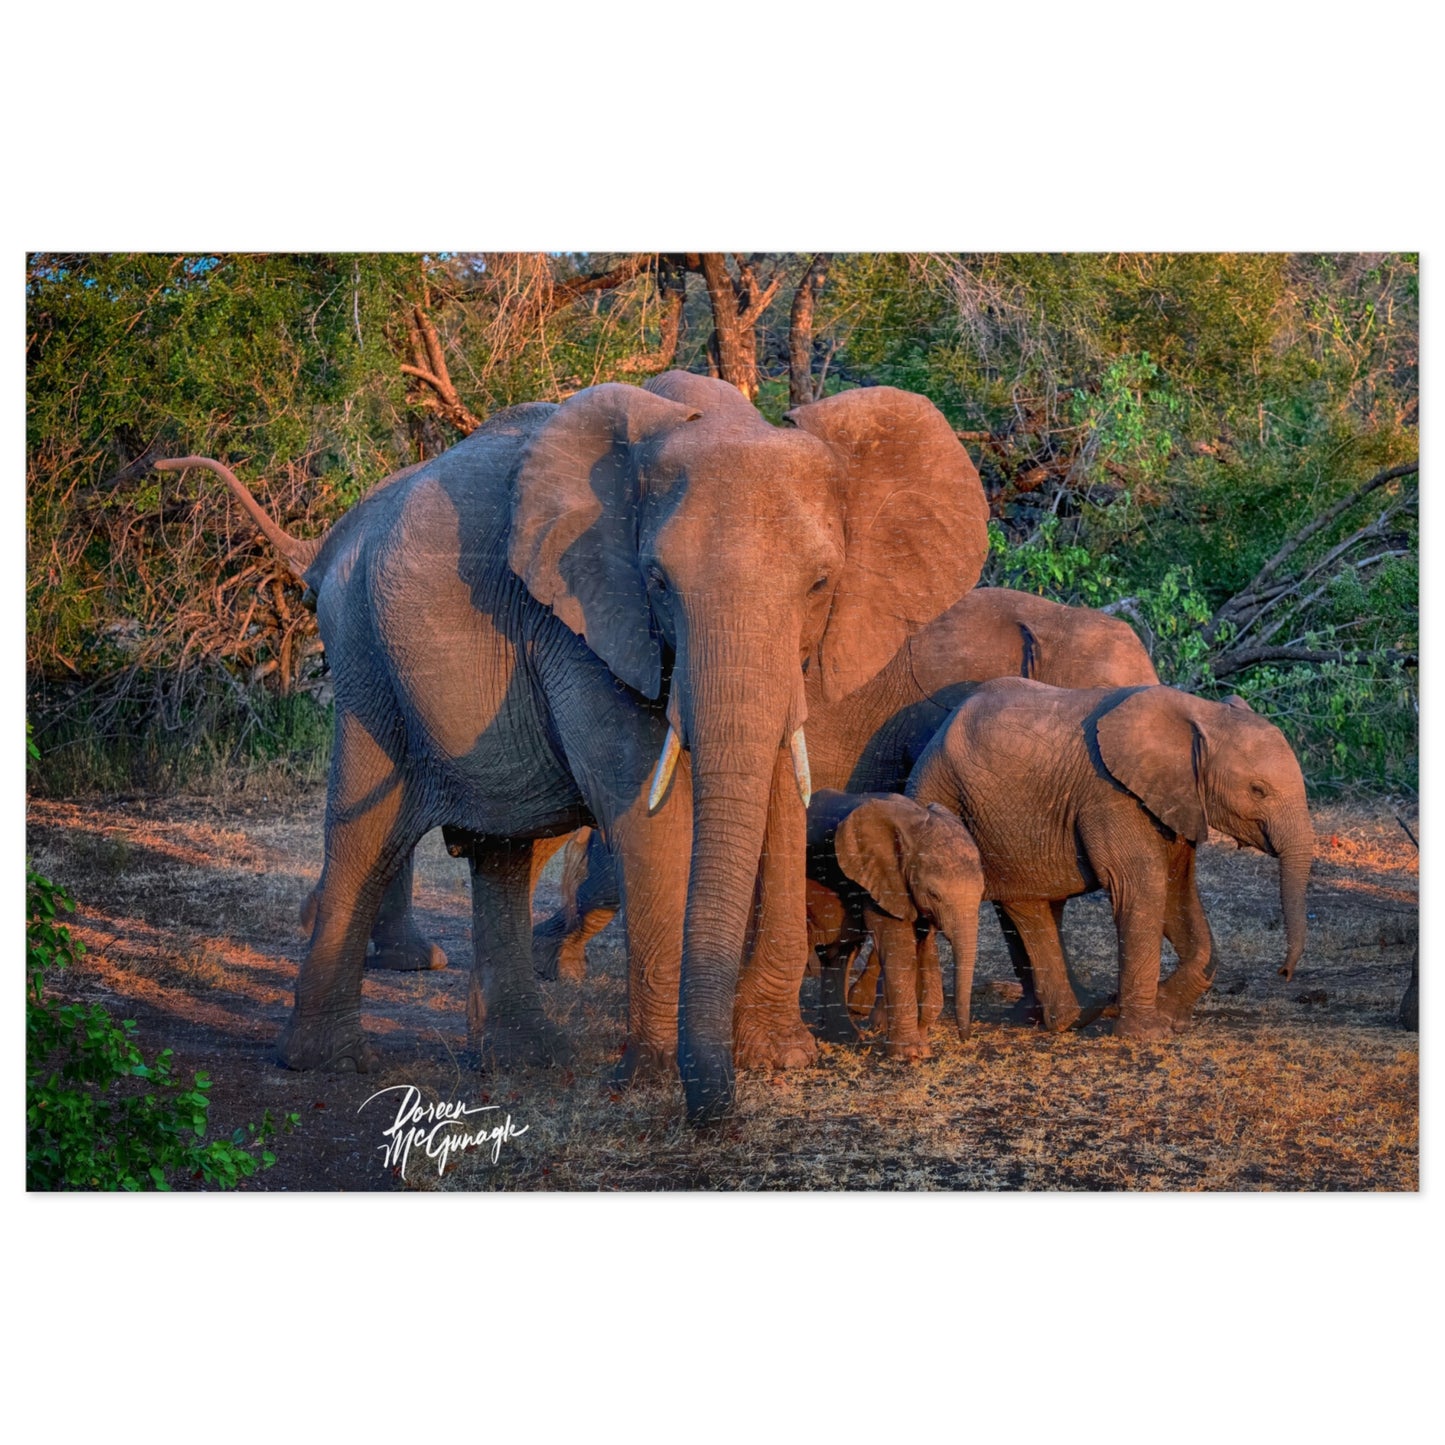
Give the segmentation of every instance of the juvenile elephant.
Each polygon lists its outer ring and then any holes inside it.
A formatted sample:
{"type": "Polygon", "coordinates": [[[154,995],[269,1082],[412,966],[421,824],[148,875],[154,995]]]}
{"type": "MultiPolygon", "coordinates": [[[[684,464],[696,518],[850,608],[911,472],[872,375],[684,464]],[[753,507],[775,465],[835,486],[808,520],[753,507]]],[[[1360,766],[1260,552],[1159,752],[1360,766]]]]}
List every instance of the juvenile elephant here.
{"type": "Polygon", "coordinates": [[[560,1051],[532,977],[530,902],[540,841],[595,822],[606,830],[619,865],[631,954],[628,1067],[677,1059],[692,1119],[714,1118],[732,1103],[735,1010],[740,1061],[774,1066],[809,1062],[816,1048],[798,1013],[797,991],[807,954],[803,890],[779,887],[774,860],[803,856],[808,781],[804,663],[833,697],[866,683],[904,640],[976,582],[986,548],[986,505],[976,473],[945,419],[926,399],[882,387],[855,390],[793,410],[788,427],[773,427],[728,384],[674,371],[638,388],[610,383],[499,415],[448,452],[377,487],[316,543],[288,537],[235,482],[236,493],[312,593],[336,688],[336,734],[316,922],[279,1052],[293,1067],[368,1066],[372,1056],[359,1028],[361,972],[379,901],[420,836],[445,824],[471,835],[475,960],[469,1017],[495,1056],[545,1062],[560,1051]],[[756,905],[764,923],[742,981],[739,964],[756,905]]]}
{"type": "Polygon", "coordinates": [[[956,1016],[960,1037],[967,1037],[979,910],[985,885],[978,850],[957,817],[938,807],[925,807],[895,794],[853,795],[826,789],[814,795],[808,811],[807,892],[810,941],[822,963],[822,1037],[845,1041],[856,1036],[848,1016],[845,986],[850,961],[865,938],[871,933],[883,973],[887,1027],[886,1050],[891,1057],[917,1059],[931,1056],[926,1037],[943,1004],[925,988],[937,971],[920,965],[935,927],[950,941],[956,961],[956,1016]]]}
{"type": "MultiPolygon", "coordinates": [[[[1029,677],[1061,687],[1150,685],[1159,683],[1147,650],[1127,623],[1098,611],[1068,606],[1012,589],[978,587],[908,639],[876,677],[837,701],[829,701],[811,675],[807,685],[808,747],[813,784],[854,793],[901,792],[918,757],[951,711],[977,682],[1003,676],[1029,677]]],[[[585,938],[603,927],[619,904],[619,890],[603,838],[594,832],[561,910],[540,925],[547,946],[538,966],[550,977],[557,949],[576,960],[585,938]]],[[[1011,924],[1003,920],[1014,966],[1026,993],[1018,1009],[1023,1018],[1036,1015],[1032,976],[1025,951],[1011,924]]],[[[871,968],[858,983],[860,995],[877,981],[871,968]]]]}
{"type": "Polygon", "coordinates": [[[1181,1026],[1212,981],[1209,931],[1195,885],[1195,849],[1211,827],[1280,859],[1280,891],[1288,945],[1281,975],[1292,977],[1305,947],[1307,883],[1314,837],[1300,767],[1282,733],[1236,698],[1218,704],[1163,686],[1069,691],[1021,679],[1000,679],[979,686],[931,741],[909,779],[906,795],[925,805],[938,804],[961,817],[981,852],[988,897],[1002,903],[1028,947],[1047,1028],[1061,1028],[1078,1019],[1079,1006],[1068,981],[1059,922],[1064,899],[1103,888],[1110,894],[1118,935],[1120,1016],[1114,1032],[1127,1037],[1154,1037],[1181,1026]],[[1161,939],[1167,934],[1179,956],[1179,967],[1160,985],[1161,939]]]}

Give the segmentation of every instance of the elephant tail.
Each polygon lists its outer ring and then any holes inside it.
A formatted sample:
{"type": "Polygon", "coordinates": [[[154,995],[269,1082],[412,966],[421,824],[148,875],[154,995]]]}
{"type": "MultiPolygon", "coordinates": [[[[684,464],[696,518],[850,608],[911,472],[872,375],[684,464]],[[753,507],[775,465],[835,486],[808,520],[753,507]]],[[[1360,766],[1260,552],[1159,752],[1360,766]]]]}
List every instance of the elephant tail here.
{"type": "Polygon", "coordinates": [[[214,459],[198,456],[156,460],[153,465],[157,471],[183,471],[194,466],[210,470],[225,482],[299,581],[315,559],[320,548],[321,541],[293,537],[279,526],[229,468],[214,459]]]}

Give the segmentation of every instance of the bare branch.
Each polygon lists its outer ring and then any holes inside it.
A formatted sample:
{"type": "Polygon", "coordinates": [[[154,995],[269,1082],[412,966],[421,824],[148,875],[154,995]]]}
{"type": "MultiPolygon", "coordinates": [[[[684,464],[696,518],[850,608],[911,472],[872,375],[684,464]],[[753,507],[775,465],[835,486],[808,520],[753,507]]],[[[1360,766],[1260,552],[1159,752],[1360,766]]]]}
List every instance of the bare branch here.
{"type": "Polygon", "coordinates": [[[1216,679],[1232,675],[1255,665],[1268,662],[1282,662],[1319,665],[1330,663],[1353,665],[1363,665],[1380,658],[1408,667],[1418,667],[1418,655],[1411,653],[1404,653],[1391,649],[1373,653],[1351,652],[1340,650],[1323,651],[1299,647],[1272,647],[1260,646],[1228,653],[1214,662],[1212,672],[1216,679]]]}
{"type": "Polygon", "coordinates": [[[1280,566],[1304,544],[1344,513],[1384,484],[1399,477],[1418,472],[1418,458],[1381,471],[1359,488],[1310,522],[1286,542],[1264,566],[1239,597],[1243,598],[1253,593],[1278,570],[1280,566]]]}
{"type": "Polygon", "coordinates": [[[431,390],[427,401],[466,436],[476,430],[482,422],[462,401],[450,377],[440,336],[424,307],[419,303],[413,307],[409,328],[414,354],[414,364],[401,364],[400,371],[421,381],[431,390]]]}

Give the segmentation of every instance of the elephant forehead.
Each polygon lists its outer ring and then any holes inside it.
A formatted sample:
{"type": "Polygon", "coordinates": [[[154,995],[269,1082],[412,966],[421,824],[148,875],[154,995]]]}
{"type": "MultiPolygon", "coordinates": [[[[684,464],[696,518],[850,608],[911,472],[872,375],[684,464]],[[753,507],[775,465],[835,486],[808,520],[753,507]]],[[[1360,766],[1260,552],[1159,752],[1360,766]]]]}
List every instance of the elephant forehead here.
{"type": "Polygon", "coordinates": [[[781,429],[730,414],[714,413],[663,438],[646,470],[649,491],[660,494],[684,487],[689,497],[703,494],[730,502],[770,500],[784,508],[792,497],[807,496],[816,502],[833,489],[836,464],[827,447],[805,432],[781,429]]]}

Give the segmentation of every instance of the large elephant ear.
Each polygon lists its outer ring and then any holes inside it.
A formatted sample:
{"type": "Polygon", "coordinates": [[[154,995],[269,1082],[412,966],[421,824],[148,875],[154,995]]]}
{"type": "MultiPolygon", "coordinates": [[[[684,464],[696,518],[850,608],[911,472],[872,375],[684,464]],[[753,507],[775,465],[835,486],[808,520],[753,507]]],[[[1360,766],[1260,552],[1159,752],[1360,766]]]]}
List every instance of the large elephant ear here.
{"type": "Polygon", "coordinates": [[[522,460],[513,494],[509,564],[535,598],[588,643],[622,681],[652,699],[660,690],[661,646],[652,624],[646,588],[638,562],[639,481],[634,452],[642,444],[699,415],[696,409],[631,386],[609,382],[577,393],[561,405],[530,442],[522,460]]]}
{"type": "Polygon", "coordinates": [[[835,837],[835,854],[843,874],[864,889],[883,912],[904,921],[913,921],[917,914],[907,882],[907,861],[912,850],[913,834],[927,815],[919,805],[901,797],[872,799],[859,805],[838,826],[835,837]]]}
{"type": "Polygon", "coordinates": [[[889,387],[855,389],[789,411],[786,418],[825,443],[837,458],[842,479],[841,496],[846,554],[820,650],[824,697],[836,701],[869,680],[889,661],[907,637],[946,610],[977,582],[987,553],[987,504],[977,472],[947,420],[928,399],[889,387]]]}
{"type": "Polygon", "coordinates": [[[1097,740],[1100,756],[1109,773],[1171,830],[1195,843],[1205,840],[1208,829],[1201,784],[1200,766],[1203,735],[1193,718],[1190,697],[1168,687],[1146,687],[1131,693],[1097,719],[1097,740]]]}

